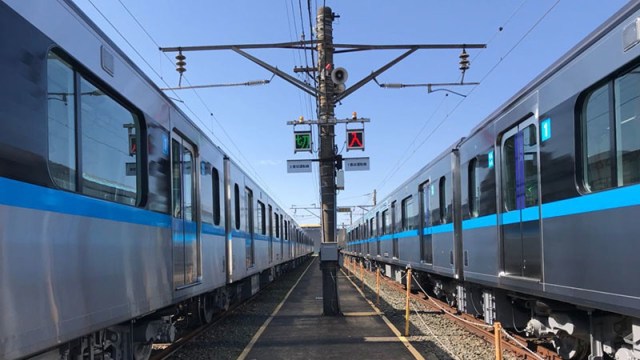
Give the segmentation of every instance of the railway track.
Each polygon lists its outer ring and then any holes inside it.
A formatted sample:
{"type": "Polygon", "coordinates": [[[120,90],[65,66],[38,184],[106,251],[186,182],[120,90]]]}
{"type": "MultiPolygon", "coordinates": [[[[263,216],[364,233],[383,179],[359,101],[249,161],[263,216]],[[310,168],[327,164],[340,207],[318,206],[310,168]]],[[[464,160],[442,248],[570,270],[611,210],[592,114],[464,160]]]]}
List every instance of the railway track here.
{"type": "MultiPolygon", "coordinates": [[[[177,340],[170,344],[154,344],[154,350],[148,360],[183,359],[209,359],[213,358],[228,359],[236,358],[244,348],[256,331],[245,321],[242,326],[238,326],[238,319],[234,319],[239,312],[243,314],[250,313],[259,323],[260,314],[255,313],[253,308],[259,308],[270,306],[274,302],[268,298],[265,303],[264,294],[275,293],[266,297],[274,296],[279,298],[284,288],[288,289],[291,281],[300,274],[314,258],[310,258],[260,289],[257,293],[243,300],[232,303],[228,309],[215,315],[210,323],[194,328],[188,328],[181,334],[177,340]],[[206,349],[199,349],[203,342],[217,344],[206,349]],[[220,333],[227,334],[233,332],[233,339],[225,339],[220,333]]],[[[270,313],[272,309],[264,310],[270,313]]]]}
{"type": "MultiPolygon", "coordinates": [[[[448,305],[447,303],[427,294],[423,289],[418,293],[411,292],[410,295],[413,311],[434,314],[439,313],[458,324],[466,330],[493,346],[495,342],[495,335],[493,327],[482,322],[470,314],[459,313],[457,309],[448,305]],[[421,311],[415,308],[417,304],[425,310],[421,311]]],[[[513,353],[517,359],[530,360],[563,360],[560,356],[555,352],[530,339],[506,331],[502,328],[501,341],[502,349],[513,353]]],[[[346,260],[343,269],[350,273],[351,277],[358,286],[362,287],[363,275],[365,284],[368,290],[367,295],[372,302],[376,303],[376,273],[359,267],[354,268],[346,260]]],[[[380,279],[382,292],[383,287],[389,288],[396,292],[401,298],[406,298],[406,286],[382,275],[380,279]]]]}

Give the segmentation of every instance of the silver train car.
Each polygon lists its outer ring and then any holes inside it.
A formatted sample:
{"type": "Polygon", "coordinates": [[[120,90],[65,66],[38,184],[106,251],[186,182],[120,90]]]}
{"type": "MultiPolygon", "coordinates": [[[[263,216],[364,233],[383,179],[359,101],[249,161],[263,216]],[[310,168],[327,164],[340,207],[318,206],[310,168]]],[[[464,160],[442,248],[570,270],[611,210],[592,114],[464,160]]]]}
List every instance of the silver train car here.
{"type": "Polygon", "coordinates": [[[0,75],[4,85],[0,92],[0,359],[147,359],[154,341],[172,341],[177,319],[210,322],[215,311],[228,307],[229,302],[252,294],[313,251],[310,239],[274,200],[235,164],[164,95],[70,0],[1,0],[0,9],[0,75]]]}
{"type": "Polygon", "coordinates": [[[498,320],[505,326],[550,343],[566,359],[640,359],[640,269],[637,265],[640,251],[640,48],[640,2],[632,1],[483,121],[465,138],[454,144],[403,184],[349,229],[345,255],[383,269],[386,275],[399,280],[407,267],[411,267],[435,295],[491,324],[498,320]]]}

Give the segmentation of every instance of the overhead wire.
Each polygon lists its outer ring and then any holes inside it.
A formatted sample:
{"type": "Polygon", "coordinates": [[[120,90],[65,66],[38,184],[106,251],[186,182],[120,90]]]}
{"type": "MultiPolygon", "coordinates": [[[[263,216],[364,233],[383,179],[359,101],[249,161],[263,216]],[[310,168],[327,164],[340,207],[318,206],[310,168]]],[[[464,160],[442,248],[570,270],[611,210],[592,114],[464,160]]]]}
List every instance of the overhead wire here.
{"type": "Polygon", "coordinates": [[[462,98],[443,118],[430,132],[422,142],[412,151],[410,155],[404,158],[396,167],[396,172],[390,173],[391,175],[389,178],[379,184],[378,189],[382,188],[394,175],[398,174],[397,170],[403,167],[411,158],[431,137],[446,121],[469,97],[477,88],[481,86],[484,80],[489,77],[502,62],[506,58],[519,46],[522,42],[542,21],[559,3],[562,0],[557,0],[519,39],[498,61],[479,81],[480,85],[474,86],[466,95],[466,97],[462,98]]]}
{"type": "Polygon", "coordinates": [[[491,38],[484,43],[488,46],[481,49],[475,54],[474,58],[474,62],[477,62],[480,57],[493,41],[504,29],[521,9],[528,0],[523,0],[520,4],[503,23],[494,33],[491,38]]]}
{"type": "MultiPolygon", "coordinates": [[[[171,87],[164,79],[146,59],[139,52],[119,30],[108,18],[93,2],[92,0],[87,0],[94,8],[104,19],[118,34],[129,46],[148,67],[167,87],[171,87]]],[[[222,147],[224,145],[220,139],[216,137],[211,130],[206,124],[181,98],[179,94],[174,90],[171,91],[176,97],[178,101],[184,104],[186,109],[207,129],[212,132],[212,136],[221,143],[222,147]]]]}
{"type": "MultiPolygon", "coordinates": [[[[313,111],[311,103],[311,96],[300,93],[299,94],[300,105],[302,112],[308,111],[305,113],[307,119],[313,119],[313,111]]],[[[316,194],[316,202],[319,202],[319,182],[315,179],[319,179],[316,168],[312,165],[311,178],[312,176],[311,182],[314,188],[314,194],[316,194]]],[[[294,32],[297,38],[298,31],[294,6],[293,4],[293,0],[290,0],[291,8],[291,14],[289,14],[289,8],[287,5],[287,14],[289,23],[290,23],[289,16],[293,17],[294,23],[294,32]]],[[[304,40],[304,23],[302,15],[302,6],[300,0],[298,1],[299,9],[299,14],[301,23],[300,25],[302,29],[302,36],[301,40],[304,40]]],[[[305,71],[303,75],[298,75],[299,79],[308,83],[310,83],[309,78],[310,78],[309,73],[305,71]]],[[[308,63],[307,50],[304,50],[304,66],[308,68],[308,63]]],[[[297,62],[302,64],[302,57],[299,52],[296,52],[299,61],[297,62]]],[[[294,37],[290,32],[291,41],[294,41],[294,37]]]]}
{"type": "MultiPolygon", "coordinates": [[[[427,127],[431,122],[431,121],[439,111],[442,106],[447,98],[446,93],[440,102],[421,128],[416,135],[410,144],[399,158],[401,159],[406,157],[408,153],[421,135],[425,131],[427,127]]],[[[400,169],[403,163],[396,163],[390,170],[383,178],[380,182],[375,188],[378,189],[387,182],[390,177],[400,169]]]]}
{"type": "MultiPolygon", "coordinates": [[[[316,181],[312,181],[317,198],[316,199],[317,203],[321,203],[320,188],[320,177],[316,168],[317,167],[312,167],[312,175],[316,181]]],[[[313,22],[313,18],[311,14],[311,5],[310,0],[307,0],[307,8],[309,23],[309,40],[312,41],[314,40],[313,22]]],[[[314,115],[319,119],[319,97],[315,97],[316,105],[316,110],[317,111],[313,112],[312,97],[307,95],[309,109],[310,113],[315,113],[314,115]]],[[[316,70],[315,56],[313,50],[309,49],[310,56],[312,65],[311,68],[316,70]]],[[[313,72],[314,75],[307,74],[308,77],[312,79],[315,87],[317,87],[318,83],[318,79],[315,76],[320,74],[313,72]]],[[[309,67],[308,63],[304,64],[307,68],[309,67]]],[[[305,51],[305,60],[307,50],[303,50],[305,51]]],[[[301,18],[302,16],[302,8],[301,10],[301,18]]]]}
{"type": "MultiPolygon", "coordinates": [[[[281,202],[269,187],[268,185],[247,159],[217,118],[201,96],[198,91],[192,89],[193,92],[208,112],[212,118],[218,125],[223,133],[229,140],[232,145],[237,151],[237,155],[234,156],[238,162],[253,173],[256,179],[265,190],[269,191],[279,204],[281,202]],[[245,164],[242,163],[239,158],[245,159],[245,164]]],[[[167,87],[171,87],[164,79],[145,58],[108,18],[91,0],[87,0],[94,8],[109,24],[130,47],[167,87]]],[[[200,122],[213,138],[217,140],[218,144],[224,148],[226,152],[233,156],[233,152],[229,149],[221,139],[216,136],[212,128],[208,126],[184,100],[173,90],[172,92],[189,111],[200,122]]],[[[136,17],[121,0],[117,0],[129,15],[155,45],[160,48],[159,44],[140,22],[136,17]]],[[[173,60],[165,53],[163,53],[168,60],[173,64],[173,60]]],[[[189,86],[192,86],[188,78],[184,77],[185,80],[189,86]]]]}

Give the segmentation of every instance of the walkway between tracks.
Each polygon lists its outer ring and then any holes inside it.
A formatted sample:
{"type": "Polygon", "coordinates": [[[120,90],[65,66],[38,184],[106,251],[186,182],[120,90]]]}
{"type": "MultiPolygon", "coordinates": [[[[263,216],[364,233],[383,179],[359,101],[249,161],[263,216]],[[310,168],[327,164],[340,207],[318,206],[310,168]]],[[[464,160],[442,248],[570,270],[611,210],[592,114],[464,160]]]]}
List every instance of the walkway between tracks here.
{"type": "Polygon", "coordinates": [[[265,323],[239,358],[251,360],[298,359],[337,359],[344,360],[367,359],[423,359],[413,347],[393,328],[388,321],[376,312],[342,272],[338,275],[338,289],[340,305],[343,316],[323,316],[322,283],[322,274],[319,267],[319,259],[315,258],[289,295],[265,323]]]}

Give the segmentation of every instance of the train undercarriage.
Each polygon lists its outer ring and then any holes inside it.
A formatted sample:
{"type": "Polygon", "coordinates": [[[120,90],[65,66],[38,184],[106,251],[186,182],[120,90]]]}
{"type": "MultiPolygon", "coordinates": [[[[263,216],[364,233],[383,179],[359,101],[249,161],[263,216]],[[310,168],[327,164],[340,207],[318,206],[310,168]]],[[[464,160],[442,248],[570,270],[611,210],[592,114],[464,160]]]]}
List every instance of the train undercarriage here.
{"type": "Polygon", "coordinates": [[[239,281],[189,299],[174,305],[144,315],[126,322],[100,330],[64,343],[57,347],[30,358],[32,360],[146,360],[151,356],[153,343],[169,344],[176,340],[181,330],[212,323],[216,314],[228,310],[231,304],[240,302],[254,295],[260,290],[280,276],[294,268],[302,262],[305,258],[299,258],[289,262],[278,265],[239,281]]]}
{"type": "MultiPolygon", "coordinates": [[[[581,307],[572,304],[484,286],[478,284],[461,282],[455,279],[414,270],[412,290],[425,289],[428,295],[446,302],[462,313],[470,314],[490,325],[497,321],[505,328],[527,338],[530,342],[541,343],[555,350],[563,359],[614,360],[640,360],[640,319],[600,310],[581,307]]],[[[364,262],[364,266],[370,270],[381,269],[381,273],[397,282],[405,282],[406,266],[380,262],[356,257],[357,261],[364,262]]]]}

